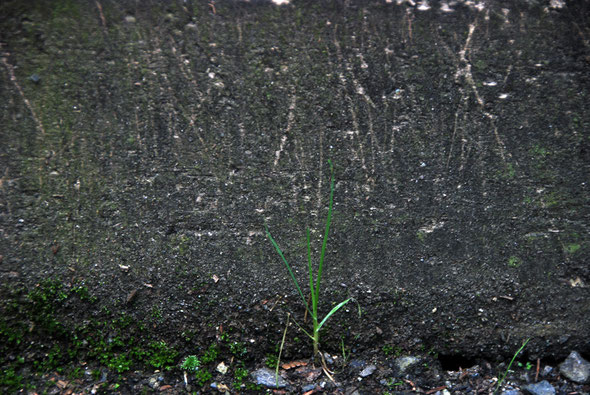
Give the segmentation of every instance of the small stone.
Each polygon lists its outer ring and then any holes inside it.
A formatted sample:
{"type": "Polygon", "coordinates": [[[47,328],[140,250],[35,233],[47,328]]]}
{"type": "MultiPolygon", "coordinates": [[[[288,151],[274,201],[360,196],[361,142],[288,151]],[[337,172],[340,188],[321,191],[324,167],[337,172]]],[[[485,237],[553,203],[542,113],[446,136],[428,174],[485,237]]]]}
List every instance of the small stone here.
{"type": "Polygon", "coordinates": [[[262,385],[269,388],[285,388],[287,385],[287,383],[279,374],[278,381],[275,372],[267,368],[261,368],[251,373],[251,376],[257,385],[262,385]]]}
{"type": "Polygon", "coordinates": [[[210,385],[211,389],[215,389],[219,392],[228,394],[229,392],[229,387],[226,385],[222,383],[215,383],[215,382],[210,385]]]}
{"type": "Polygon", "coordinates": [[[150,377],[148,381],[148,385],[153,389],[157,389],[159,387],[159,383],[157,377],[150,377]]]}
{"type": "Polygon", "coordinates": [[[527,385],[522,389],[527,393],[534,395],[553,395],[556,393],[554,387],[547,381],[545,380],[537,383],[527,385]]]}
{"type": "Polygon", "coordinates": [[[58,380],[56,384],[60,389],[65,389],[63,388],[67,387],[68,383],[67,381],[62,380],[58,380]]]}
{"type": "Polygon", "coordinates": [[[404,356],[406,357],[401,357],[396,359],[395,362],[395,366],[397,367],[399,375],[403,375],[404,374],[411,368],[416,365],[420,362],[420,359],[416,357],[408,356],[404,356]]]}
{"type": "Polygon", "coordinates": [[[135,17],[131,15],[128,15],[125,17],[125,21],[128,23],[134,23],[136,22],[136,18],[135,17]]]}
{"type": "Polygon", "coordinates": [[[572,351],[568,357],[560,366],[560,372],[566,377],[572,381],[582,384],[590,381],[590,362],[583,359],[576,351],[572,351]]]}
{"type": "Polygon", "coordinates": [[[41,78],[38,74],[32,74],[29,78],[32,82],[36,83],[36,84],[40,82],[41,78]]]}
{"type": "Polygon", "coordinates": [[[541,373],[542,376],[544,377],[548,376],[552,374],[554,369],[553,368],[552,366],[546,365],[543,369],[541,373]]]}
{"type": "Polygon", "coordinates": [[[362,360],[354,359],[349,362],[349,366],[354,369],[359,369],[364,367],[365,365],[366,367],[366,362],[362,360]]]}
{"type": "Polygon", "coordinates": [[[372,374],[378,368],[374,365],[370,365],[366,367],[360,372],[360,376],[364,378],[372,374]]]}
{"type": "Polygon", "coordinates": [[[228,366],[223,362],[222,362],[217,365],[216,370],[223,375],[225,375],[226,374],[228,370],[228,366]]]}
{"type": "Polygon", "coordinates": [[[522,395],[522,392],[521,392],[517,390],[507,390],[502,392],[501,395],[522,395]]]}
{"type": "Polygon", "coordinates": [[[165,379],[160,375],[152,375],[148,380],[148,385],[153,389],[159,389],[161,382],[165,379]]]}

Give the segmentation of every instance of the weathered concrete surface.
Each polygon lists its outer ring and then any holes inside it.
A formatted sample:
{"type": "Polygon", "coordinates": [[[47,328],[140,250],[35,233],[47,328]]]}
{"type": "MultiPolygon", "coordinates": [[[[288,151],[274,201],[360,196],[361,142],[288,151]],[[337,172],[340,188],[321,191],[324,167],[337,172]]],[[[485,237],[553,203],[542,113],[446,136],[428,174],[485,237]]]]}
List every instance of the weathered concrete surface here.
{"type": "MultiPolygon", "coordinates": [[[[97,308],[119,309],[140,318],[159,308],[164,322],[153,330],[172,340],[186,331],[210,330],[228,320],[241,327],[245,337],[266,332],[270,350],[277,341],[285,308],[302,311],[283,266],[262,231],[266,222],[304,280],[306,226],[311,227],[318,247],[328,203],[328,158],[334,160],[336,172],[335,209],[325,275],[326,305],[348,295],[356,297],[364,313],[360,321],[353,308],[334,317],[327,343],[342,335],[359,349],[384,343],[468,356],[511,355],[524,338],[533,337],[526,350],[534,357],[566,356],[571,349],[590,353],[589,187],[590,137],[590,36],[587,1],[552,10],[545,1],[489,1],[479,10],[461,5],[446,13],[433,1],[429,11],[384,2],[296,3],[280,7],[258,2],[81,2],[61,0],[50,2],[3,1],[0,7],[2,53],[0,102],[1,204],[0,275],[5,286],[33,285],[42,279],[56,277],[65,282],[82,280],[99,299],[97,308]],[[267,307],[286,294],[284,310],[267,307]]],[[[71,312],[81,320],[92,311],[71,312]]]]}

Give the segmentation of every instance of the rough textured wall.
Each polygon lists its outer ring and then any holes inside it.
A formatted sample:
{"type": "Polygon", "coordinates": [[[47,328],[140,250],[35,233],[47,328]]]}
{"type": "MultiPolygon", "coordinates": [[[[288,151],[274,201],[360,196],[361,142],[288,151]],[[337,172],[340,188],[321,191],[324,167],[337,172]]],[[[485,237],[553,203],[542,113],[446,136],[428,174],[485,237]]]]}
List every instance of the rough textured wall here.
{"type": "Polygon", "coordinates": [[[59,0],[47,2],[4,1],[0,8],[2,62],[0,66],[1,274],[4,290],[53,278],[72,283],[84,282],[100,302],[94,306],[65,313],[78,319],[106,307],[143,319],[158,309],[164,320],[150,329],[173,341],[182,332],[214,331],[214,326],[229,322],[249,333],[267,333],[269,344],[275,344],[286,310],[302,311],[284,267],[263,232],[266,223],[303,280],[305,276],[305,228],[310,226],[317,253],[327,210],[329,158],[335,163],[335,210],[326,263],[324,310],[347,295],[356,297],[364,313],[360,320],[354,307],[334,317],[327,344],[343,335],[359,347],[388,342],[408,348],[427,347],[448,354],[476,355],[511,354],[524,338],[533,337],[527,349],[536,356],[565,355],[572,347],[588,353],[590,325],[589,215],[590,125],[589,100],[590,36],[587,1],[552,10],[543,2],[488,1],[482,9],[460,5],[445,13],[436,2],[430,10],[381,2],[299,2],[279,7],[264,2],[128,2],[59,0]]]}

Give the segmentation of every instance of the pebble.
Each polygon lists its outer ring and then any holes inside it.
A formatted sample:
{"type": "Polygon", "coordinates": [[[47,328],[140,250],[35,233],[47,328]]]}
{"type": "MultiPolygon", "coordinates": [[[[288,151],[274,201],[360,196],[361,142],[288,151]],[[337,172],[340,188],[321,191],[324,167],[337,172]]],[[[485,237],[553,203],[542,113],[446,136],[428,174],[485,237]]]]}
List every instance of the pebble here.
{"type": "Polygon", "coordinates": [[[542,382],[527,385],[522,388],[525,392],[534,395],[554,395],[556,392],[553,386],[547,381],[543,380],[542,382]]]}
{"type": "Polygon", "coordinates": [[[153,389],[157,389],[159,386],[159,384],[157,378],[153,377],[150,377],[148,381],[148,385],[153,389]]]}
{"type": "Polygon", "coordinates": [[[228,370],[228,366],[223,362],[222,362],[217,365],[216,370],[223,375],[225,375],[226,374],[228,370]]]}
{"type": "Polygon", "coordinates": [[[372,374],[378,368],[374,365],[370,365],[366,367],[360,372],[360,377],[366,377],[372,374]]]}
{"type": "Polygon", "coordinates": [[[566,360],[561,364],[559,368],[561,373],[570,380],[581,384],[586,383],[590,381],[590,363],[581,357],[578,352],[572,351],[566,360]]]}
{"type": "Polygon", "coordinates": [[[398,374],[402,375],[404,374],[411,368],[420,362],[420,359],[416,357],[410,356],[404,356],[406,357],[401,357],[396,359],[395,362],[395,366],[396,366],[398,370],[398,374]]]}
{"type": "Polygon", "coordinates": [[[257,385],[261,385],[265,386],[269,388],[284,388],[287,386],[287,382],[279,375],[277,381],[275,372],[267,368],[261,368],[251,373],[251,376],[257,385]]]}
{"type": "Polygon", "coordinates": [[[366,362],[362,360],[356,359],[354,359],[349,362],[349,366],[354,369],[359,369],[364,367],[365,365],[366,367],[366,362]]]}
{"type": "Polygon", "coordinates": [[[553,372],[553,367],[548,365],[546,365],[543,369],[541,373],[543,377],[546,377],[552,374],[553,372]]]}
{"type": "Polygon", "coordinates": [[[163,383],[164,377],[158,374],[151,376],[148,380],[148,385],[153,389],[157,389],[161,386],[160,385],[162,381],[163,383]]]}

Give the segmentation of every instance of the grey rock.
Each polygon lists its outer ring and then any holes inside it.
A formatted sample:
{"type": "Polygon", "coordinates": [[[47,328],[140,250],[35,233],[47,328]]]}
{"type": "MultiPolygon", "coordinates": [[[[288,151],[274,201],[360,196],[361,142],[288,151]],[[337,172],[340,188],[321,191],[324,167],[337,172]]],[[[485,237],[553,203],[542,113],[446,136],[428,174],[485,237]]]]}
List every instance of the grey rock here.
{"type": "Polygon", "coordinates": [[[354,359],[349,362],[349,366],[354,369],[359,369],[364,367],[365,365],[366,367],[366,362],[362,360],[356,359],[354,359]]]}
{"type": "Polygon", "coordinates": [[[406,357],[401,357],[396,359],[395,361],[395,365],[398,370],[398,373],[401,375],[405,374],[409,369],[416,365],[420,362],[420,359],[416,357],[408,356],[404,356],[406,357]]]}
{"type": "Polygon", "coordinates": [[[267,368],[261,368],[251,373],[251,376],[257,385],[262,385],[269,388],[285,388],[288,384],[279,374],[277,381],[275,372],[267,368]]]}
{"type": "Polygon", "coordinates": [[[590,382],[590,363],[584,359],[575,351],[572,351],[568,357],[560,366],[560,372],[566,377],[572,381],[582,384],[585,383],[590,382]]]}
{"type": "Polygon", "coordinates": [[[507,390],[502,392],[501,395],[522,395],[522,392],[521,392],[517,390],[507,390]]]}
{"type": "Polygon", "coordinates": [[[362,377],[366,377],[372,374],[377,368],[375,365],[370,365],[366,367],[360,372],[360,376],[362,377]]]}
{"type": "Polygon", "coordinates": [[[326,363],[330,365],[331,365],[335,362],[334,361],[331,355],[327,353],[324,353],[323,355],[326,363]]]}
{"type": "Polygon", "coordinates": [[[163,381],[163,377],[158,375],[154,375],[148,378],[148,386],[153,389],[157,389],[160,387],[160,383],[163,381]]]}
{"type": "Polygon", "coordinates": [[[543,369],[541,373],[542,376],[545,377],[553,374],[554,368],[552,366],[546,365],[543,369]]]}
{"type": "Polygon", "coordinates": [[[527,385],[522,388],[526,393],[533,395],[553,395],[556,393],[555,388],[547,381],[545,380],[538,383],[530,384],[527,385]]]}

